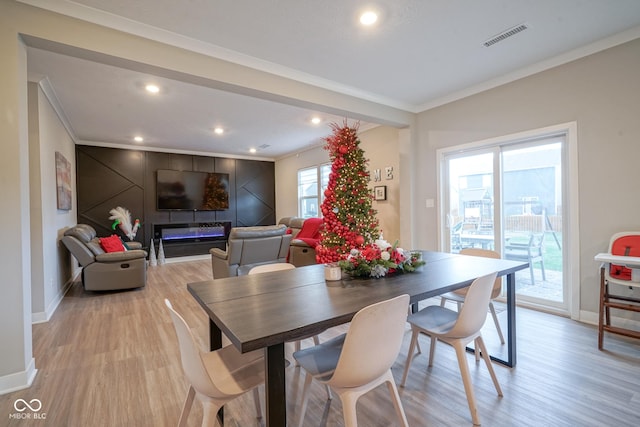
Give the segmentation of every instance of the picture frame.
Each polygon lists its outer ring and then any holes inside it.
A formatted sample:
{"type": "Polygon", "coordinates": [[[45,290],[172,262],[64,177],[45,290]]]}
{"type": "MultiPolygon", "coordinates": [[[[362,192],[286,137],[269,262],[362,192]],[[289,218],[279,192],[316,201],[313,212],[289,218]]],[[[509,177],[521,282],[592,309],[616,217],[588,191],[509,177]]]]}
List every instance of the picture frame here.
{"type": "Polygon", "coordinates": [[[374,199],[377,201],[382,201],[386,200],[387,196],[386,192],[387,188],[387,186],[375,186],[374,189],[374,199]]]}
{"type": "Polygon", "coordinates": [[[57,201],[57,210],[71,210],[72,199],[71,176],[71,163],[59,152],[55,152],[56,179],[57,201]]]}

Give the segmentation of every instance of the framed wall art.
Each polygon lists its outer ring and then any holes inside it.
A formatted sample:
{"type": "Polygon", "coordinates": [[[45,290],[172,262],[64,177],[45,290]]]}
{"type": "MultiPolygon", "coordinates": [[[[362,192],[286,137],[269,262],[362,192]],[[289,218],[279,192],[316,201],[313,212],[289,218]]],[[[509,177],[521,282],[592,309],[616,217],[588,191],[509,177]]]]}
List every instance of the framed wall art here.
{"type": "Polygon", "coordinates": [[[71,210],[71,200],[72,196],[71,181],[71,163],[60,153],[55,151],[56,177],[57,199],[57,209],[62,210],[71,210]]]}
{"type": "Polygon", "coordinates": [[[375,186],[374,189],[374,199],[377,201],[382,201],[386,200],[387,196],[386,194],[387,186],[375,186]]]}

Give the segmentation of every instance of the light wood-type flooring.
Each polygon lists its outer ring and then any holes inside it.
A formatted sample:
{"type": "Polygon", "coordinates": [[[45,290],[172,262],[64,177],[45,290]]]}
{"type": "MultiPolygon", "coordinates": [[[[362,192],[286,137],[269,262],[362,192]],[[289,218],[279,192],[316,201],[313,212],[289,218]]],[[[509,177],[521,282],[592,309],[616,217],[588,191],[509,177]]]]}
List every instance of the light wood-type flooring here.
{"type": "MultiPolygon", "coordinates": [[[[182,374],[177,341],[170,318],[163,304],[164,298],[169,298],[177,310],[182,313],[200,340],[203,348],[207,348],[208,317],[186,290],[186,283],[211,279],[210,263],[207,259],[149,267],[148,285],[141,290],[101,293],[85,292],[77,282],[65,297],[49,322],[33,325],[33,351],[38,373],[31,388],[0,396],[0,426],[52,426],[57,427],[120,426],[149,427],[176,426],[187,387],[182,374]],[[40,419],[16,419],[14,404],[19,399],[41,401],[40,419]]],[[[502,399],[497,396],[484,364],[476,364],[471,353],[468,357],[483,426],[599,426],[640,426],[640,341],[612,335],[605,336],[605,351],[597,351],[597,331],[595,327],[560,317],[519,308],[517,312],[518,326],[518,366],[512,370],[497,364],[495,369],[504,393],[502,399]]],[[[411,426],[472,426],[471,420],[453,348],[438,344],[434,366],[427,369],[429,342],[424,336],[421,341],[423,353],[414,358],[406,387],[398,389],[411,426]]],[[[386,387],[382,386],[361,398],[358,404],[358,419],[360,427],[397,426],[397,420],[386,387]]],[[[304,426],[343,426],[340,399],[327,401],[324,388],[315,382],[304,426]]],[[[256,419],[251,399],[241,398],[227,405],[225,411],[226,427],[264,426],[264,421],[256,419]]],[[[286,369],[289,425],[296,425],[303,376],[298,367],[290,366],[286,369]]],[[[392,371],[397,381],[401,378],[410,337],[408,326],[403,347],[392,371]]],[[[201,406],[196,402],[188,421],[188,426],[200,426],[202,413],[201,406]]],[[[488,342],[495,338],[492,320],[489,316],[483,333],[488,342]]],[[[321,340],[345,331],[347,325],[322,333],[321,340]]],[[[293,345],[286,348],[289,357],[293,345]]]]}

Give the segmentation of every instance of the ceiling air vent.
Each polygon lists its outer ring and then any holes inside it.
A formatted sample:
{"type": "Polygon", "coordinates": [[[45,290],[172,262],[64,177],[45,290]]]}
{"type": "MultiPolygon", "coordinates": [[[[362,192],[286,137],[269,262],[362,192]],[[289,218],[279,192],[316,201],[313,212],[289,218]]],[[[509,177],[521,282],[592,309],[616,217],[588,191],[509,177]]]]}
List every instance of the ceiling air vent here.
{"type": "Polygon", "coordinates": [[[486,47],[489,47],[505,39],[523,31],[529,28],[526,24],[521,24],[514,27],[506,30],[499,34],[489,39],[482,44],[486,47]]]}
{"type": "Polygon", "coordinates": [[[258,147],[260,149],[265,149],[271,146],[268,144],[263,144],[258,147]]]}

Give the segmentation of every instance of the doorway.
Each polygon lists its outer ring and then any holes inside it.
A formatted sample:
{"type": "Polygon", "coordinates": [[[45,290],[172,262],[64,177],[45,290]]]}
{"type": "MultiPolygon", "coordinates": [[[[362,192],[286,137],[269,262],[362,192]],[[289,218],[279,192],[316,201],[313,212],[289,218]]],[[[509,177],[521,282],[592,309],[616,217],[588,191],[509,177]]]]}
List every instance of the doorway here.
{"type": "Polygon", "coordinates": [[[565,219],[575,211],[571,207],[573,202],[567,189],[571,187],[570,171],[571,157],[569,127],[554,129],[545,129],[466,145],[440,151],[440,197],[443,217],[440,228],[441,246],[444,250],[456,253],[465,248],[473,247],[496,250],[502,258],[529,262],[530,268],[516,273],[516,294],[519,304],[535,306],[553,311],[573,314],[571,302],[580,289],[574,289],[571,271],[566,271],[567,260],[573,259],[571,229],[565,219]]]}

